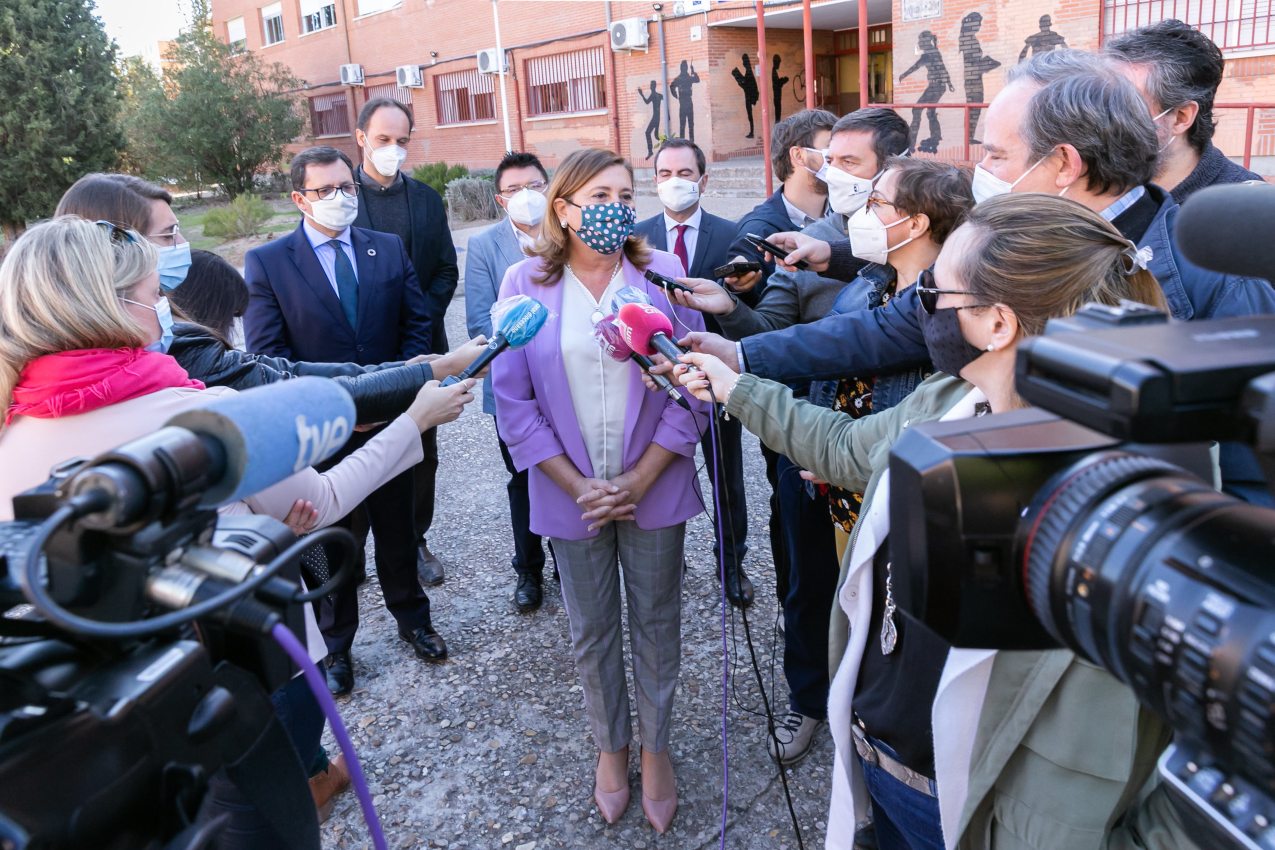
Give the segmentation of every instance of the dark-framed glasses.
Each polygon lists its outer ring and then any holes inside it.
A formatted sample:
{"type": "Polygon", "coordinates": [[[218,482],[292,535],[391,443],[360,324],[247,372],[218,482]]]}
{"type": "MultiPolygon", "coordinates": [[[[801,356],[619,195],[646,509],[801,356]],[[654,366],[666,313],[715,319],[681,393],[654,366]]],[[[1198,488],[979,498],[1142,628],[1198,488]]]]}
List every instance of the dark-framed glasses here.
{"type": "MultiPolygon", "coordinates": [[[[968,290],[961,290],[935,287],[935,280],[932,270],[926,269],[921,272],[916,283],[916,288],[922,308],[929,314],[933,315],[937,309],[938,297],[943,294],[976,296],[978,294],[968,290]]],[[[958,310],[979,307],[990,306],[982,303],[976,304],[961,305],[953,308],[958,310]]]]}
{"type": "Polygon", "coordinates": [[[320,200],[333,200],[339,191],[345,198],[356,198],[359,192],[359,184],[352,182],[334,186],[328,186],[316,188],[304,188],[299,191],[304,195],[313,194],[320,200]]]}

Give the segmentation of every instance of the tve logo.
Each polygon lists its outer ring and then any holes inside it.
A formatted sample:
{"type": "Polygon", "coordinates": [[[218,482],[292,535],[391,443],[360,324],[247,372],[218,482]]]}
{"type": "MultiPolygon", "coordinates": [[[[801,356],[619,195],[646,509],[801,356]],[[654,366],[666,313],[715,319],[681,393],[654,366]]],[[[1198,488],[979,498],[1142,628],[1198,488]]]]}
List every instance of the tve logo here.
{"type": "Polygon", "coordinates": [[[351,433],[350,422],[343,416],[311,425],[303,414],[297,414],[295,421],[298,443],[298,448],[294,472],[299,472],[331,456],[345,444],[351,433]]]}

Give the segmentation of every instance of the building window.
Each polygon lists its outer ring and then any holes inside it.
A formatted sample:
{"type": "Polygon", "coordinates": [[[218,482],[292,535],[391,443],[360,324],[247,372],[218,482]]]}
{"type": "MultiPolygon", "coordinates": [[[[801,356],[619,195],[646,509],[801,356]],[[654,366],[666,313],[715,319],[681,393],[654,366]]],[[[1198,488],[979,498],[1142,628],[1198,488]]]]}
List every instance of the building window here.
{"type": "Polygon", "coordinates": [[[495,75],[481,73],[476,69],[436,75],[435,87],[438,121],[442,125],[494,120],[496,115],[493,79],[495,75]]]}
{"type": "Polygon", "coordinates": [[[267,46],[284,41],[284,35],[281,3],[275,3],[261,8],[261,13],[263,33],[263,45],[267,46]]]}
{"type": "Polygon", "coordinates": [[[1212,3],[1201,3],[1194,0],[1104,0],[1103,37],[1110,37],[1147,25],[1169,19],[1178,19],[1199,30],[1223,50],[1245,50],[1275,45],[1271,3],[1252,0],[1216,0],[1212,3]]]}
{"type": "Polygon", "coordinates": [[[402,5],[402,0],[357,0],[358,14],[360,16],[374,13],[397,7],[402,5]]]}
{"type": "Polygon", "coordinates": [[[301,33],[306,34],[336,26],[336,7],[333,0],[301,0],[300,4],[301,22],[301,33]]]}
{"type": "Polygon", "coordinates": [[[226,24],[227,30],[227,40],[232,52],[240,52],[247,49],[245,20],[242,16],[237,18],[228,20],[226,24]]]}
{"type": "Polygon", "coordinates": [[[346,97],[343,93],[315,96],[310,98],[310,110],[312,130],[313,135],[317,137],[327,136],[348,135],[350,131],[346,97]]]}
{"type": "Polygon", "coordinates": [[[606,108],[604,73],[603,48],[599,47],[526,60],[526,72],[529,115],[534,116],[591,111],[606,108]]]}
{"type": "Polygon", "coordinates": [[[405,106],[413,115],[414,121],[414,109],[411,89],[399,87],[396,83],[386,83],[365,87],[366,102],[378,98],[389,98],[405,106]]]}

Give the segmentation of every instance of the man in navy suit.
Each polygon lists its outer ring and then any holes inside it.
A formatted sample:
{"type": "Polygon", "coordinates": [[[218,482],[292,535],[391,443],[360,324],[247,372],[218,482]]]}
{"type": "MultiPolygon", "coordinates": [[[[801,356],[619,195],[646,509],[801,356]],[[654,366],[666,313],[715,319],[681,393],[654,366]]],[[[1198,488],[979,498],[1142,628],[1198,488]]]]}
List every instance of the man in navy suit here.
{"type": "MultiPolygon", "coordinates": [[[[701,207],[700,198],[707,181],[705,154],[696,144],[686,139],[674,138],[664,142],[655,154],[654,166],[657,191],[665,211],[638,223],[634,231],[647,239],[655,248],[672,252],[680,259],[688,277],[712,278],[714,269],[725,264],[735,231],[734,223],[706,212],[701,207]]],[[[741,565],[747,550],[747,512],[743,479],[741,438],[742,429],[737,419],[721,420],[719,430],[723,460],[720,472],[723,515],[715,524],[717,554],[725,553],[725,589],[730,602],[737,607],[745,607],[753,601],[754,589],[741,565]]],[[[706,432],[702,446],[712,481],[714,456],[710,438],[706,432]]],[[[711,328],[719,327],[711,316],[705,315],[706,325],[711,328]]]]}
{"type": "MultiPolygon", "coordinates": [[[[251,298],[243,319],[248,350],[298,360],[368,364],[409,358],[430,352],[431,327],[416,275],[399,236],[351,227],[357,211],[359,189],[349,157],[332,147],[312,147],[298,154],[291,164],[292,199],[305,218],[291,235],[250,251],[245,258],[245,275],[251,298]]],[[[376,566],[386,605],[398,623],[400,635],[423,659],[436,660],[446,658],[446,644],[431,625],[429,600],[417,578],[413,508],[413,481],[410,469],[379,488],[365,502],[377,543],[376,566]]],[[[328,647],[328,685],[334,693],[347,693],[354,687],[350,649],[358,623],[356,587],[351,582],[321,602],[319,623],[328,647]]],[[[344,453],[355,450],[370,437],[366,432],[353,435],[344,453]]]]}

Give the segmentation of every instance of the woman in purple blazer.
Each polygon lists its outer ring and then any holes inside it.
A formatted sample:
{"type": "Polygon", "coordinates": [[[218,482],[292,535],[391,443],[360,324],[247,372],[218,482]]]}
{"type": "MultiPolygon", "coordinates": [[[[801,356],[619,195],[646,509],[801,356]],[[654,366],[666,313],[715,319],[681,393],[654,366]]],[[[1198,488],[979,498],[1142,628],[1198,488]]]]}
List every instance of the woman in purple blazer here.
{"type": "Polygon", "coordinates": [[[530,344],[496,358],[492,372],[498,427],[517,468],[529,470],[531,530],[552,540],[589,722],[599,752],[593,793],[601,814],[614,824],[629,802],[628,760],[631,723],[622,647],[620,580],[624,583],[630,626],[641,755],[643,810],[656,831],[665,832],[677,809],[676,786],[668,749],[672,705],[680,663],[680,606],[685,521],[702,511],[694,458],[708,409],[695,401],[693,414],[644,387],[636,364],[611,360],[592,338],[592,326],[608,312],[612,296],[625,285],[644,290],[680,331],[701,329],[700,314],[674,305],[641,275],[646,267],[673,277],[682,273],[674,255],[654,250],[632,232],[635,221],[633,171],[624,159],[609,151],[585,148],[568,156],[557,170],[547,194],[549,206],[537,255],[509,268],[499,296],[527,295],[544,303],[552,316],[530,344]]]}

